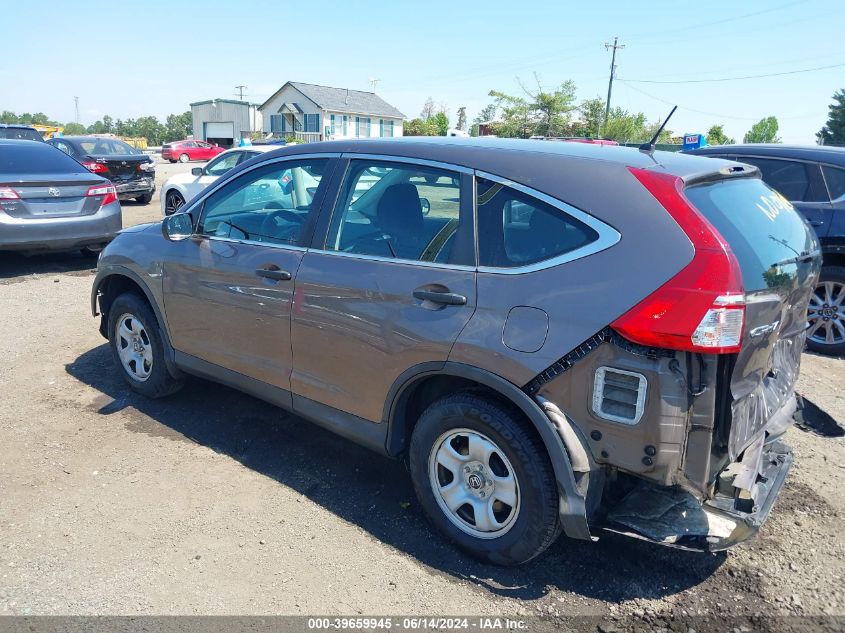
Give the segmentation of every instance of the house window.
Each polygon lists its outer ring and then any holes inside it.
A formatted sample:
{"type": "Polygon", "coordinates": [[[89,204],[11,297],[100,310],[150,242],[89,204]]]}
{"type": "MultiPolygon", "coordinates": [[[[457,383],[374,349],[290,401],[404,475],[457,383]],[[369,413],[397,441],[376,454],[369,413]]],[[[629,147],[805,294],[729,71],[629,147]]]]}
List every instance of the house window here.
{"type": "Polygon", "coordinates": [[[371,120],[367,117],[356,117],[356,137],[370,137],[370,126],[371,120]]]}
{"type": "Polygon", "coordinates": [[[394,121],[388,120],[380,119],[380,137],[393,137],[394,133],[394,121]]]}
{"type": "Polygon", "coordinates": [[[278,133],[284,131],[284,128],[283,124],[284,120],[282,114],[274,114],[270,116],[270,129],[271,133],[278,133]]]}
{"type": "Polygon", "coordinates": [[[304,119],[305,127],[304,132],[319,132],[320,118],[320,114],[305,114],[304,119]]]}
{"type": "Polygon", "coordinates": [[[346,129],[347,117],[345,116],[331,114],[330,117],[330,131],[331,135],[337,137],[346,135],[346,129]]]}

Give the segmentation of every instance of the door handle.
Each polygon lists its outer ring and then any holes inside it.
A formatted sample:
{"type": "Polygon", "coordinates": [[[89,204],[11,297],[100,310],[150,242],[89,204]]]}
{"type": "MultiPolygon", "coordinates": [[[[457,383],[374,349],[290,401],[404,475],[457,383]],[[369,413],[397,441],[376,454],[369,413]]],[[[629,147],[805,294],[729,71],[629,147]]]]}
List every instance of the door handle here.
{"type": "Polygon", "coordinates": [[[291,273],[277,268],[261,268],[254,271],[257,276],[279,281],[291,280],[292,276],[291,273]]]}
{"type": "Polygon", "coordinates": [[[430,290],[416,289],[413,293],[414,297],[423,301],[428,301],[441,304],[458,306],[466,304],[467,300],[465,296],[455,293],[444,291],[443,292],[430,290]]]}
{"type": "Polygon", "coordinates": [[[810,225],[815,227],[822,226],[824,225],[824,221],[820,220],[809,220],[810,225]]]}

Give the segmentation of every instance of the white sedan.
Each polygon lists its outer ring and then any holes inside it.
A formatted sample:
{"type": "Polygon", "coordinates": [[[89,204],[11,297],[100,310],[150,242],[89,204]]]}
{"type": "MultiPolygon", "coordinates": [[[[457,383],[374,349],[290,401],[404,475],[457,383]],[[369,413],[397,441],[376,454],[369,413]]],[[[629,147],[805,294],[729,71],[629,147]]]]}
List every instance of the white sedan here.
{"type": "Polygon", "coordinates": [[[163,216],[171,215],[213,182],[233,168],[245,161],[262,153],[278,149],[282,145],[257,145],[253,146],[237,147],[223,152],[203,166],[195,167],[190,172],[175,175],[168,179],[162,187],[160,195],[163,216]]]}

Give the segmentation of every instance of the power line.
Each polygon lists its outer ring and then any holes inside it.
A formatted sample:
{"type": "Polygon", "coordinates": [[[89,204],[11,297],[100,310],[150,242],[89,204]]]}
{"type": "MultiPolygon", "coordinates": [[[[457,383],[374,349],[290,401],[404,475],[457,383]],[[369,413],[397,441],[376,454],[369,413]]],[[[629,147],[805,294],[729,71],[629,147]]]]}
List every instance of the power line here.
{"type": "Polygon", "coordinates": [[[845,66],[845,63],[835,64],[804,69],[774,73],[707,79],[673,80],[652,80],[624,79],[630,83],[669,84],[680,84],[703,83],[721,82],[763,78],[798,74],[841,67],[845,66]]]}

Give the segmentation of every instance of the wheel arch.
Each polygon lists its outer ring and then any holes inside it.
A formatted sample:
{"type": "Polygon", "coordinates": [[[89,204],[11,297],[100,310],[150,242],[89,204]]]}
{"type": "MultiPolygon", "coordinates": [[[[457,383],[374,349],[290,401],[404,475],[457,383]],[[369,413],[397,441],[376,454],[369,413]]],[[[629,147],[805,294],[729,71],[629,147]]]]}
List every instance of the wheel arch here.
{"type": "Polygon", "coordinates": [[[505,399],[520,410],[529,421],[543,443],[553,467],[561,501],[560,514],[565,533],[570,537],[591,540],[586,514],[586,503],[584,497],[578,490],[573,469],[562,439],[551,421],[538,404],[516,385],[489,371],[465,364],[452,362],[428,362],[412,367],[401,374],[388,392],[382,422],[388,425],[386,444],[386,452],[393,456],[401,455],[407,448],[421,403],[430,402],[447,393],[473,387],[482,387],[505,399]]]}

